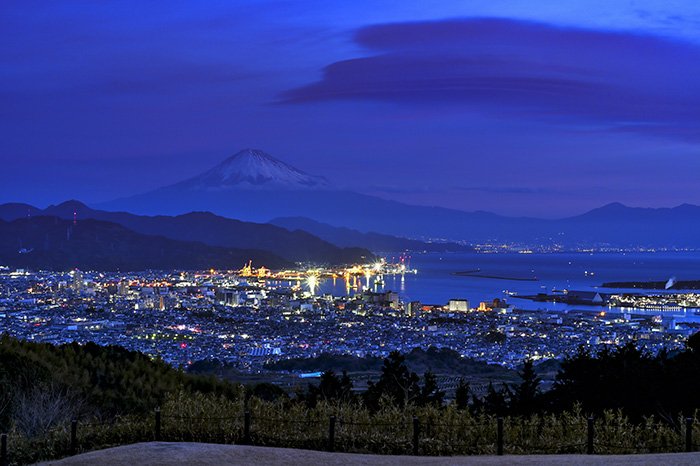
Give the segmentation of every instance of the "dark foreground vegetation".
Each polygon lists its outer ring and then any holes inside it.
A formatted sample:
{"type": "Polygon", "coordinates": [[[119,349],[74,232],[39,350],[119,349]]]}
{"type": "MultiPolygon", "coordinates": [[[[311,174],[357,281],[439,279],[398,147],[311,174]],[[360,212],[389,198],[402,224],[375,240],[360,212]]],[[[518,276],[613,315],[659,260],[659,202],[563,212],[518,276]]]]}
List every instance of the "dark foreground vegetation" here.
{"type": "MultiPolygon", "coordinates": [[[[429,347],[426,351],[417,347],[404,355],[406,367],[417,373],[422,374],[428,371],[440,374],[471,376],[489,377],[495,379],[512,378],[512,371],[501,366],[463,357],[456,351],[446,348],[429,347]]],[[[264,368],[276,371],[310,372],[331,370],[337,373],[348,372],[380,372],[383,366],[384,359],[377,356],[371,356],[359,357],[351,355],[341,355],[322,352],[319,356],[311,358],[295,358],[280,360],[266,364],[264,368]]]]}
{"type": "Polygon", "coordinates": [[[524,363],[517,383],[490,386],[485,397],[472,395],[467,379],[460,383],[453,400],[446,400],[430,370],[419,375],[408,369],[404,355],[394,352],[382,362],[381,374],[362,394],[355,391],[347,375],[326,370],[318,382],[289,395],[271,383],[245,387],[179,371],[162,362],[121,348],[74,344],[61,346],[21,342],[4,336],[0,341],[0,431],[8,433],[10,464],[23,464],[91,449],[149,440],[220,442],[364,452],[408,454],[495,454],[501,447],[504,453],[583,453],[591,449],[598,453],[670,452],[696,448],[700,432],[688,430],[687,418],[694,418],[700,402],[700,335],[690,339],[686,350],[673,354],[648,355],[629,345],[592,355],[582,351],[563,361],[553,389],[542,393],[531,360],[524,363]]]}

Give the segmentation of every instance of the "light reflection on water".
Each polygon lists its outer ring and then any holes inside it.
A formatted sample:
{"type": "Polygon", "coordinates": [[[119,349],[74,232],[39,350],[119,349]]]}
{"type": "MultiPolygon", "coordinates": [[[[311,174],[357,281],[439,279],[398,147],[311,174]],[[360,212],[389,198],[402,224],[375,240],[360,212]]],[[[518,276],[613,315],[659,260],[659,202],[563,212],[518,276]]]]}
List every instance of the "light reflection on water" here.
{"type": "MultiPolygon", "coordinates": [[[[430,304],[445,304],[450,298],[467,298],[473,306],[479,302],[506,297],[506,291],[524,295],[550,293],[554,290],[621,291],[639,292],[639,290],[616,290],[599,288],[602,283],[608,281],[664,281],[673,275],[680,280],[700,280],[700,252],[658,252],[654,253],[592,253],[526,254],[505,254],[445,253],[414,254],[410,267],[418,269],[418,274],[394,275],[383,275],[383,285],[373,286],[377,277],[353,277],[348,284],[342,277],[334,281],[328,278],[320,283],[319,292],[345,296],[361,293],[364,286],[373,291],[398,291],[403,301],[415,300],[430,304]],[[505,277],[509,279],[453,275],[457,271],[475,271],[489,277],[505,277]]],[[[544,303],[508,298],[509,302],[520,308],[550,310],[585,309],[585,306],[573,306],[561,303],[544,303]]],[[[600,311],[601,307],[591,307],[587,309],[600,311]]]]}

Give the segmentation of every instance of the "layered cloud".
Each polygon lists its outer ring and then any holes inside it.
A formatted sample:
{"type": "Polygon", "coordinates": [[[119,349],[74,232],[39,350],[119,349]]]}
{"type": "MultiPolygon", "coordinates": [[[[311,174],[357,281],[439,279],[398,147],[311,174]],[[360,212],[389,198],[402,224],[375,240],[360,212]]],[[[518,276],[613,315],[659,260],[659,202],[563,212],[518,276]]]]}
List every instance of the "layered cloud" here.
{"type": "Polygon", "coordinates": [[[354,41],[369,53],[364,57],[340,61],[327,66],[320,81],[285,92],[280,99],[288,104],[332,100],[365,100],[464,106],[484,113],[585,125],[700,141],[700,54],[700,46],[649,35],[556,27],[548,24],[502,19],[465,19],[376,25],[357,30],[354,41]]]}

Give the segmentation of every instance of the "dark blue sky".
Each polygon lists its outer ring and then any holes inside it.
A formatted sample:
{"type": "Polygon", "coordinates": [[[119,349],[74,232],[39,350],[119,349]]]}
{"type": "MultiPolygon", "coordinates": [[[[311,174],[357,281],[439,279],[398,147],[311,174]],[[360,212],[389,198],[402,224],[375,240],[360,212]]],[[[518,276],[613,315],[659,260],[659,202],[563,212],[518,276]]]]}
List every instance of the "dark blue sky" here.
{"type": "Polygon", "coordinates": [[[1,134],[0,202],[21,201],[42,205],[75,197],[90,203],[145,191],[197,174],[246,146],[260,148],[308,172],[325,176],[341,186],[407,202],[522,215],[557,216],[576,213],[613,201],[642,206],[667,206],[700,202],[700,5],[697,1],[611,1],[607,0],[426,2],[390,1],[81,2],[4,0],[0,20],[0,120],[1,134]]]}

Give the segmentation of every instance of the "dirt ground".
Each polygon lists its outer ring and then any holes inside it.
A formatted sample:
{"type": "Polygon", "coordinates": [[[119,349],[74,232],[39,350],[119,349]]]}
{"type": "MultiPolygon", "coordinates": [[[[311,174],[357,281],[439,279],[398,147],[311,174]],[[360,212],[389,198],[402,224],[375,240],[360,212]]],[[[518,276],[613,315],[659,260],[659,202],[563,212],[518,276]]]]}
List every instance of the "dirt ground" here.
{"type": "Polygon", "coordinates": [[[370,455],[360,454],[336,453],[279,448],[191,443],[150,442],[124,446],[91,452],[41,464],[61,466],[109,466],[200,465],[204,466],[233,465],[292,465],[300,464],[308,466],[359,465],[399,465],[403,466],[420,465],[565,465],[700,465],[700,452],[694,453],[631,455],[543,455],[509,456],[427,457],[370,455]]]}

